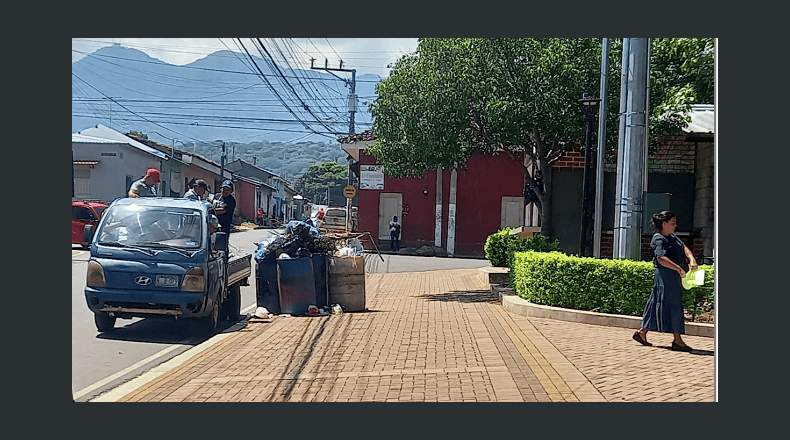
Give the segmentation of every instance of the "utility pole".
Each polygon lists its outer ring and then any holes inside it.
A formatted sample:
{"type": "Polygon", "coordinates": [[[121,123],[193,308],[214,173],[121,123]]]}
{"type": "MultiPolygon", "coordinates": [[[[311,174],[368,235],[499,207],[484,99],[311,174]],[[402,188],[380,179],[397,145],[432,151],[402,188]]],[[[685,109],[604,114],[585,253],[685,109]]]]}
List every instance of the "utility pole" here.
{"type": "Polygon", "coordinates": [[[356,69],[342,69],[342,59],[340,62],[340,68],[329,68],[327,59],[325,62],[325,67],[314,67],[313,63],[314,59],[311,58],[311,69],[318,70],[323,70],[328,71],[331,75],[331,71],[336,71],[349,72],[353,75],[350,81],[333,74],[332,75],[342,80],[349,86],[351,91],[348,100],[348,111],[350,115],[349,131],[348,134],[353,134],[355,129],[354,127],[355,121],[355,114],[357,107],[357,96],[355,92],[355,87],[356,79],[355,81],[356,69]]]}
{"type": "Polygon", "coordinates": [[[615,196],[615,225],[613,258],[641,260],[641,228],[643,204],[643,184],[644,162],[647,120],[648,49],[649,38],[630,38],[623,41],[623,69],[622,74],[625,86],[621,91],[620,137],[618,143],[618,165],[617,188],[615,196]]]}
{"type": "Polygon", "coordinates": [[[597,150],[596,182],[595,189],[594,226],[593,251],[594,258],[601,258],[602,217],[603,197],[605,141],[605,135],[607,108],[608,68],[609,42],[609,38],[603,38],[601,77],[600,92],[599,97],[602,99],[599,107],[599,120],[597,150]]]}
{"type": "Polygon", "coordinates": [[[224,180],[224,168],[226,155],[225,142],[222,142],[222,146],[221,163],[221,172],[220,174],[221,180],[224,180]]]}

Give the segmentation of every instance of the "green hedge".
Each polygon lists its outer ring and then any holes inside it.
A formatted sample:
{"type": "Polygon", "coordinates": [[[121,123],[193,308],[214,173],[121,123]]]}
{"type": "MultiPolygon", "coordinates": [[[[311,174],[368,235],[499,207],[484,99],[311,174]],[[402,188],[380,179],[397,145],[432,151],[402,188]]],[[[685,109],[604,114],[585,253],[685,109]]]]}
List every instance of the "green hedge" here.
{"type": "Polygon", "coordinates": [[[486,258],[489,260],[492,266],[501,267],[505,267],[509,266],[509,262],[515,252],[530,251],[543,252],[562,251],[558,240],[549,241],[549,238],[538,233],[531,238],[522,238],[515,234],[510,234],[511,228],[507,227],[487,237],[484,249],[486,258]]]}
{"type": "MultiPolygon", "coordinates": [[[[516,252],[513,257],[513,263],[510,267],[510,276],[515,292],[521,297],[533,303],[566,308],[616,314],[641,316],[653,286],[655,269],[651,262],[586,258],[566,255],[558,252],[516,252]]],[[[699,267],[706,271],[705,285],[689,290],[684,290],[684,305],[689,311],[704,298],[713,306],[713,266],[705,265],[699,267]]]]}

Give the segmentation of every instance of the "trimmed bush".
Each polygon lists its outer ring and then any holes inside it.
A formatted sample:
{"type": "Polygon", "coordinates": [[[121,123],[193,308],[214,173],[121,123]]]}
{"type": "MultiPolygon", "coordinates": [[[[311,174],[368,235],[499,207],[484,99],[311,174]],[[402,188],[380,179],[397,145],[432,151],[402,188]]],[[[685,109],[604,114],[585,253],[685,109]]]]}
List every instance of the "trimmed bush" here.
{"type": "Polygon", "coordinates": [[[485,243],[484,248],[486,258],[488,259],[492,266],[501,267],[506,267],[508,263],[507,248],[508,250],[507,243],[510,239],[511,233],[510,235],[511,227],[508,227],[488,236],[485,243]]]}
{"type": "Polygon", "coordinates": [[[542,252],[562,252],[558,240],[549,241],[549,238],[538,233],[531,238],[522,238],[515,234],[510,234],[511,228],[507,227],[487,237],[484,247],[486,258],[491,262],[492,266],[503,267],[508,267],[515,252],[529,251],[542,252]]]}
{"type": "MultiPolygon", "coordinates": [[[[515,252],[510,269],[510,275],[515,292],[521,297],[536,304],[614,314],[641,316],[653,286],[655,269],[652,262],[600,259],[570,256],[557,252],[528,252],[515,252]]],[[[697,297],[712,296],[713,286],[713,266],[699,266],[706,271],[705,284],[697,288],[684,291],[684,304],[694,305],[697,297]]]]}

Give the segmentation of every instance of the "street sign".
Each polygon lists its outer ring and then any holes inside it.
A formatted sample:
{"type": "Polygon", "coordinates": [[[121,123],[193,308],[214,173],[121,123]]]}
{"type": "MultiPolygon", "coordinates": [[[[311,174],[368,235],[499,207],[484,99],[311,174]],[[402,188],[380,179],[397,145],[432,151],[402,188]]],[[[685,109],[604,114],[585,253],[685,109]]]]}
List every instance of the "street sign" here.
{"type": "Polygon", "coordinates": [[[355,186],[351,185],[346,185],[348,186],[344,187],[343,193],[346,198],[351,199],[355,196],[356,192],[355,186]]]}

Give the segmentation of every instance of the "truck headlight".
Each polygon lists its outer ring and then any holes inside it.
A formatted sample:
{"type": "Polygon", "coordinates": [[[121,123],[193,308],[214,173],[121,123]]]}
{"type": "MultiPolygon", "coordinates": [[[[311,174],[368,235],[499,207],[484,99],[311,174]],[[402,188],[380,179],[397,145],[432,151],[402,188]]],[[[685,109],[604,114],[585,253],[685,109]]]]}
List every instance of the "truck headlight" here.
{"type": "Polygon", "coordinates": [[[106,287],[106,282],[103,267],[97,262],[92,260],[88,263],[86,279],[86,285],[90,287],[106,287]]]}
{"type": "Polygon", "coordinates": [[[181,290],[183,291],[198,292],[203,292],[205,289],[205,278],[203,269],[200,267],[193,267],[187,271],[184,277],[181,290]]]}

